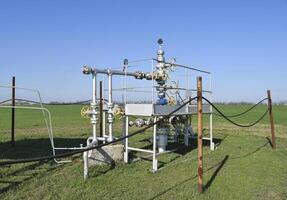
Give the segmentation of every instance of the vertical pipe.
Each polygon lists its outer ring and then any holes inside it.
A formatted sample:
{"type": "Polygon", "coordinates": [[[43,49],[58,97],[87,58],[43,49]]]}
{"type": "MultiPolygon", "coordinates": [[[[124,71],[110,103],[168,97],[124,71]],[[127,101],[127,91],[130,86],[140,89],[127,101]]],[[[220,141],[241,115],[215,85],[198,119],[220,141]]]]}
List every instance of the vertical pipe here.
{"type": "Polygon", "coordinates": [[[15,78],[13,75],[12,80],[12,104],[13,108],[12,106],[11,118],[12,116],[11,121],[11,142],[13,148],[15,145],[15,135],[14,137],[15,133],[15,107],[14,109],[15,103],[15,78]]]}
{"type": "MultiPolygon", "coordinates": [[[[156,152],[157,145],[156,134],[157,125],[155,124],[154,126],[153,133],[153,167],[152,171],[155,172],[156,172],[158,167],[157,167],[156,152]]],[[[156,123],[157,119],[158,118],[154,117],[154,124],[155,122],[156,123]]]]}
{"type": "Polygon", "coordinates": [[[97,92],[96,89],[96,78],[97,74],[95,73],[94,72],[92,76],[93,86],[92,91],[93,89],[92,94],[92,103],[94,103],[95,105],[96,101],[97,92]]]}
{"type": "Polygon", "coordinates": [[[152,58],[151,62],[151,66],[152,80],[152,106],[154,103],[154,78],[153,74],[154,70],[154,61],[152,58]]]}
{"type": "Polygon", "coordinates": [[[100,81],[100,95],[99,93],[100,97],[100,106],[99,104],[100,108],[100,137],[103,137],[103,101],[102,86],[102,81],[100,81]]]}
{"type": "Polygon", "coordinates": [[[108,99],[109,103],[112,103],[112,74],[109,74],[108,77],[108,99]]]}
{"type": "Polygon", "coordinates": [[[103,133],[103,136],[106,137],[106,112],[103,112],[103,131],[102,129],[103,133]]]}
{"type": "MultiPolygon", "coordinates": [[[[103,112],[103,136],[106,137],[106,112],[103,112]]],[[[106,91],[105,87],[106,89],[106,80],[104,77],[103,82],[103,99],[105,99],[106,95],[105,91],[106,91]]]]}
{"type": "MultiPolygon", "coordinates": [[[[126,163],[128,163],[128,138],[126,138],[125,141],[125,146],[124,161],[126,163]]],[[[127,115],[125,118],[126,121],[125,124],[126,125],[125,130],[125,136],[128,136],[128,129],[129,131],[128,122],[129,118],[127,115]]]]}
{"type": "Polygon", "coordinates": [[[95,73],[93,73],[92,77],[93,81],[92,96],[92,101],[91,105],[93,113],[94,113],[91,118],[91,122],[93,129],[93,141],[96,141],[97,140],[96,131],[96,120],[97,116],[96,115],[96,100],[97,96],[96,85],[96,80],[97,82],[96,78],[97,74],[95,73]]]}
{"type": "Polygon", "coordinates": [[[198,155],[198,192],[201,193],[203,192],[203,157],[202,136],[202,77],[198,77],[197,80],[197,94],[198,98],[197,98],[198,116],[198,155]]]}
{"type": "MultiPolygon", "coordinates": [[[[212,105],[209,105],[210,107],[209,125],[210,127],[210,149],[213,150],[214,150],[213,135],[213,109],[212,105]]],[[[209,88],[210,94],[209,92],[210,96],[210,100],[212,103],[212,91],[211,93],[212,89],[212,74],[210,74],[210,84],[209,88]]]]}
{"type": "Polygon", "coordinates": [[[108,110],[109,116],[108,115],[109,131],[109,141],[112,141],[113,140],[112,133],[113,130],[112,129],[113,116],[112,105],[112,75],[110,72],[108,75],[108,106],[109,112],[108,110]]]}
{"type": "Polygon", "coordinates": [[[272,148],[275,149],[276,149],[276,140],[274,127],[273,114],[272,109],[272,105],[271,92],[269,89],[267,92],[268,100],[269,116],[270,124],[272,139],[272,148]]]}
{"type": "Polygon", "coordinates": [[[125,80],[124,89],[125,96],[124,100],[125,99],[124,103],[126,106],[127,102],[127,77],[128,63],[127,64],[125,68],[125,78],[124,76],[125,80]]]}
{"type": "Polygon", "coordinates": [[[88,152],[86,151],[84,152],[83,153],[84,167],[84,179],[86,180],[88,177],[88,166],[89,168],[88,163],[88,152]]]}
{"type": "Polygon", "coordinates": [[[214,150],[213,135],[213,116],[212,111],[213,113],[212,108],[210,108],[209,124],[210,132],[210,149],[213,150],[214,150]]]}

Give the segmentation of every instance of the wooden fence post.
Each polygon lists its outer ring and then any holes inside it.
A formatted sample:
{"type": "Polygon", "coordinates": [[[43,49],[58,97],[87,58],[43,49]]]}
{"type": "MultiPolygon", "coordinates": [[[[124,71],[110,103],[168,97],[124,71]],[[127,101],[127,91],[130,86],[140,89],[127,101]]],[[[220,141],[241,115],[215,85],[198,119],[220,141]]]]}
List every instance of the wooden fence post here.
{"type": "Polygon", "coordinates": [[[201,193],[203,192],[203,156],[202,137],[202,127],[203,123],[202,110],[202,77],[198,77],[197,80],[197,93],[198,99],[197,97],[198,119],[198,131],[197,129],[198,135],[197,137],[198,141],[198,192],[201,193]]]}
{"type": "Polygon", "coordinates": [[[13,148],[15,145],[15,107],[14,109],[15,103],[15,76],[13,76],[12,79],[12,107],[13,105],[11,112],[11,144],[13,148]]]}
{"type": "Polygon", "coordinates": [[[275,149],[276,149],[276,140],[274,126],[273,116],[272,107],[272,103],[271,94],[270,90],[267,90],[268,101],[269,113],[269,118],[271,130],[272,142],[272,148],[275,149]]]}

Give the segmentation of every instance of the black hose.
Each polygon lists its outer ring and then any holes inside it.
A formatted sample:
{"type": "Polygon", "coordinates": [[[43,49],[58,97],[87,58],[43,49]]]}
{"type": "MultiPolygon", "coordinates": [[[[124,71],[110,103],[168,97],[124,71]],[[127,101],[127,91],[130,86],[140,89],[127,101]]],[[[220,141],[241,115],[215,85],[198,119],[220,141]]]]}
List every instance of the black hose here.
{"type": "MultiPolygon", "coordinates": [[[[225,115],[226,117],[231,118],[238,117],[243,115],[247,113],[256,107],[264,101],[269,99],[267,98],[265,98],[263,99],[254,105],[252,106],[248,109],[241,113],[233,115],[225,115]]],[[[215,115],[222,116],[220,114],[214,113],[215,115]]]]}
{"type": "Polygon", "coordinates": [[[221,116],[231,123],[237,126],[246,128],[247,127],[251,127],[257,124],[258,123],[265,117],[269,110],[269,108],[267,108],[267,109],[261,117],[254,122],[250,124],[245,125],[241,124],[239,124],[235,122],[230,119],[225,115],[212,103],[207,99],[204,97],[202,97],[205,101],[209,103],[221,116]]]}
{"type": "Polygon", "coordinates": [[[0,103],[1,104],[3,104],[7,102],[12,101],[12,99],[7,99],[9,100],[5,100],[1,102],[0,103]]]}

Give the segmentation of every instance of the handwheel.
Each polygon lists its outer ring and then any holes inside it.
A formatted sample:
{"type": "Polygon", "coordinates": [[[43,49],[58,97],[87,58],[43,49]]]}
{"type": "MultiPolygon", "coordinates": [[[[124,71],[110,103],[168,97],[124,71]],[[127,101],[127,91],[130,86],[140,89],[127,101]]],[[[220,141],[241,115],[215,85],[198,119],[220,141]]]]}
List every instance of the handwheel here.
{"type": "Polygon", "coordinates": [[[115,118],[117,119],[121,119],[123,116],[125,114],[123,109],[119,107],[117,108],[115,108],[114,113],[115,118]]]}
{"type": "Polygon", "coordinates": [[[176,105],[176,101],[174,97],[173,96],[169,96],[168,99],[168,105],[173,105],[171,106],[176,105]]]}
{"type": "Polygon", "coordinates": [[[83,106],[80,112],[81,116],[86,119],[88,119],[89,118],[90,106],[83,106]]]}

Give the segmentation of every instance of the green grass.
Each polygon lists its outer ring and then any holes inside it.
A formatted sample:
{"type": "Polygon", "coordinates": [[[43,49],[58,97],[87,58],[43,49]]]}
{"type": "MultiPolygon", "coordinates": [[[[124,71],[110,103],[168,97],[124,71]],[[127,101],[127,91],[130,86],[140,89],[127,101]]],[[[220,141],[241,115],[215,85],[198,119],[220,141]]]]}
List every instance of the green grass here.
{"type": "MultiPolygon", "coordinates": [[[[204,182],[206,189],[202,195],[197,193],[197,151],[194,145],[189,148],[181,148],[176,152],[159,156],[161,169],[155,174],[150,172],[151,162],[146,160],[128,164],[119,163],[115,166],[96,166],[90,167],[90,176],[88,180],[83,181],[83,168],[82,155],[72,156],[73,163],[58,165],[52,162],[38,162],[0,167],[0,199],[7,199],[287,199],[287,120],[287,106],[274,106],[273,112],[276,125],[277,145],[277,150],[272,150],[266,137],[270,137],[270,130],[268,116],[259,124],[254,127],[245,129],[234,127],[221,118],[214,116],[214,136],[219,142],[215,151],[210,151],[208,146],[204,146],[204,182]]],[[[15,159],[47,155],[51,155],[51,151],[47,132],[44,126],[41,111],[31,111],[17,110],[16,127],[16,144],[15,148],[10,148],[10,109],[0,109],[0,160],[15,159]]],[[[55,140],[57,145],[78,145],[85,142],[87,137],[91,136],[91,129],[88,120],[82,119],[79,114],[81,106],[47,106],[52,114],[55,140]]],[[[244,117],[233,119],[241,123],[249,123],[255,121],[265,110],[267,106],[260,106],[244,117]]],[[[227,114],[235,114],[247,109],[249,105],[220,105],[219,107],[227,114]]],[[[152,135],[148,132],[131,139],[131,143],[135,146],[143,146],[150,145],[148,141],[143,139],[148,138],[152,135]]],[[[208,132],[207,116],[204,117],[205,134],[208,132]]],[[[116,126],[117,134],[120,135],[121,126],[118,122],[116,126]]],[[[196,130],[196,116],[194,116],[193,122],[196,130]]]]}

